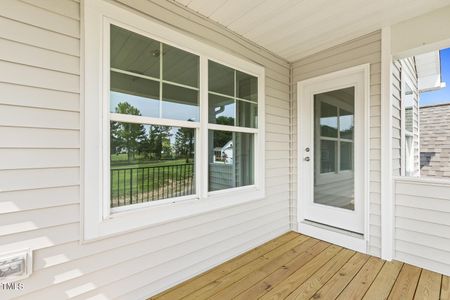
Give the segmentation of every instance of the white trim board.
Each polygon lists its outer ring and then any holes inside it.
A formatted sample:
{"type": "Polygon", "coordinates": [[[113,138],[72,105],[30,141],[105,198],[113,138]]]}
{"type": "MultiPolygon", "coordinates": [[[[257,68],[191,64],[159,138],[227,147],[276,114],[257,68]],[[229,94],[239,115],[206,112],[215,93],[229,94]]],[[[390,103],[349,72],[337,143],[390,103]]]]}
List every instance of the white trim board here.
{"type": "Polygon", "coordinates": [[[392,159],[393,155],[392,146],[392,66],[391,43],[391,30],[388,26],[382,29],[381,52],[381,140],[381,258],[388,260],[393,260],[394,217],[393,184],[393,178],[392,159]]]}

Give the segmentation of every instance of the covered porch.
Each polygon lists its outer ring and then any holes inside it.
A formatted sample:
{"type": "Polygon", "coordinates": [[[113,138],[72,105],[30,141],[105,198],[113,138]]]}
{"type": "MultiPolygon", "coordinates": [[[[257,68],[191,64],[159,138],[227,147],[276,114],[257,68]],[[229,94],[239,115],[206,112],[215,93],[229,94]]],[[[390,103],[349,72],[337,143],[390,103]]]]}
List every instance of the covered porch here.
{"type": "Polygon", "coordinates": [[[316,0],[0,0],[0,200],[0,299],[75,299],[79,300],[194,299],[450,299],[450,173],[449,158],[450,132],[438,125],[450,122],[440,110],[437,126],[420,129],[421,92],[446,86],[441,76],[439,50],[450,47],[450,0],[316,0]],[[424,175],[422,159],[428,167],[439,166],[435,177],[424,175]],[[433,147],[421,145],[422,133],[432,133],[433,147]]]}

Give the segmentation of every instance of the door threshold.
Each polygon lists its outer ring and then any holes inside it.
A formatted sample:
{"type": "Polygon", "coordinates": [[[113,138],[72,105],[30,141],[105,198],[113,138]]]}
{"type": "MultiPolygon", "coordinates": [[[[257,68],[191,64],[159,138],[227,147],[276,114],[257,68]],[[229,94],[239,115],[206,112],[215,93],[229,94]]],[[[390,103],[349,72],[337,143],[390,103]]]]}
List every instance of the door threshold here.
{"type": "Polygon", "coordinates": [[[321,240],[341,246],[355,251],[363,253],[367,253],[367,241],[363,234],[348,231],[334,227],[319,223],[307,220],[303,220],[298,223],[298,232],[321,240]]]}

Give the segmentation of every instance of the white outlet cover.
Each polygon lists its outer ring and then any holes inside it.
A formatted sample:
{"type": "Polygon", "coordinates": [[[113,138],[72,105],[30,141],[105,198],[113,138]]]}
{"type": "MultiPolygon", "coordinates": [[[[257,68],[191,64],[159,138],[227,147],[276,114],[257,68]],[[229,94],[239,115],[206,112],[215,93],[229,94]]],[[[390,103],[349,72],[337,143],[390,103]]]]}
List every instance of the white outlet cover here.
{"type": "Polygon", "coordinates": [[[17,281],[26,278],[30,276],[32,272],[32,253],[31,249],[23,249],[17,251],[5,253],[1,253],[0,256],[0,265],[2,261],[7,261],[15,259],[24,259],[25,261],[25,268],[24,272],[20,275],[16,276],[10,276],[2,278],[0,276],[0,282],[5,283],[17,281]]]}

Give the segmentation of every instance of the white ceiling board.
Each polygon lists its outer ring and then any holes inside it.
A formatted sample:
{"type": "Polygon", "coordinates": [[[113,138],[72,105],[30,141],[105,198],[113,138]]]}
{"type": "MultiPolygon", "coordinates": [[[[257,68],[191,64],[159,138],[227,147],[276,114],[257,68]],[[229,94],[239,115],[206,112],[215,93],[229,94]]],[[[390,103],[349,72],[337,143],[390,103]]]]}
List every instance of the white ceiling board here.
{"type": "Polygon", "coordinates": [[[258,6],[251,10],[247,12],[242,16],[238,19],[232,22],[229,27],[232,30],[236,32],[240,32],[241,35],[247,34],[250,30],[271,19],[272,19],[273,15],[277,15],[287,9],[291,7],[293,3],[298,3],[300,0],[281,0],[275,1],[271,0],[267,0],[258,6]]]}
{"type": "Polygon", "coordinates": [[[177,2],[181,4],[186,6],[187,5],[191,3],[193,1],[191,0],[177,0],[177,2]]]}
{"type": "Polygon", "coordinates": [[[254,0],[250,1],[234,0],[228,0],[222,8],[215,11],[210,17],[211,19],[215,20],[223,25],[227,27],[236,20],[242,18],[245,14],[253,9],[258,6],[266,0],[254,0]],[[234,9],[235,5],[239,7],[239,11],[234,9]]]}
{"type": "Polygon", "coordinates": [[[189,8],[197,12],[201,12],[201,14],[207,17],[209,17],[218,10],[220,9],[221,10],[223,5],[225,5],[228,0],[219,0],[215,1],[205,0],[192,0],[189,4],[189,8]]]}
{"type": "Polygon", "coordinates": [[[431,11],[444,6],[450,5],[450,0],[277,0],[174,0],[189,8],[223,25],[229,29],[291,62],[316,52],[378,29],[431,11]]]}

